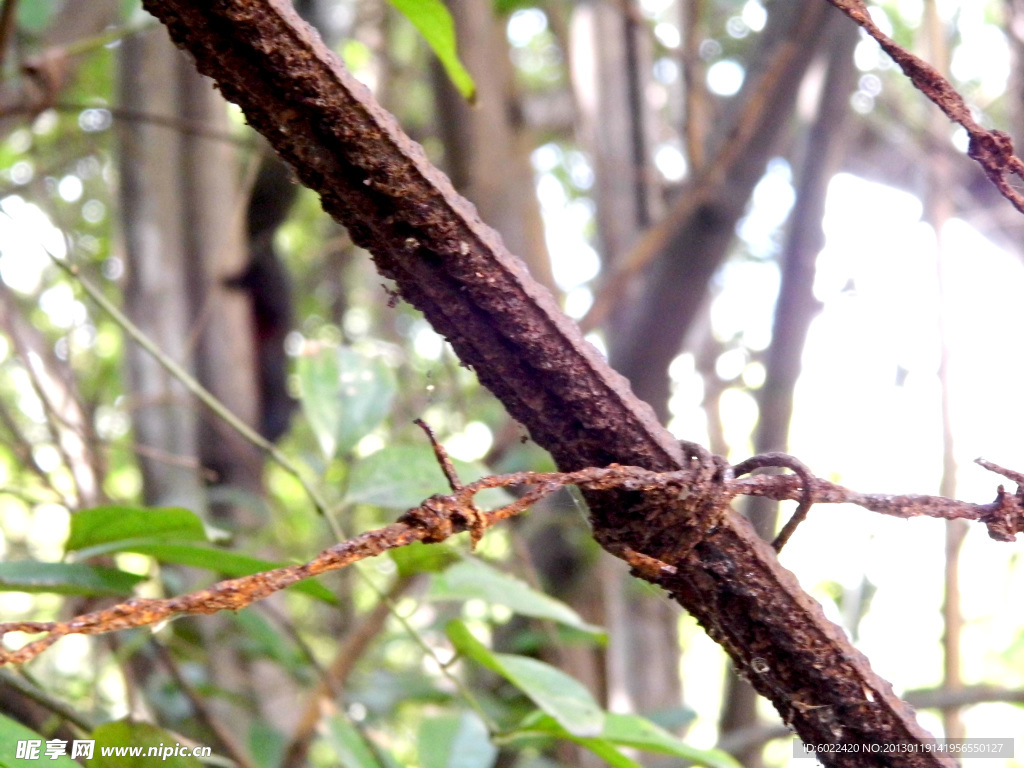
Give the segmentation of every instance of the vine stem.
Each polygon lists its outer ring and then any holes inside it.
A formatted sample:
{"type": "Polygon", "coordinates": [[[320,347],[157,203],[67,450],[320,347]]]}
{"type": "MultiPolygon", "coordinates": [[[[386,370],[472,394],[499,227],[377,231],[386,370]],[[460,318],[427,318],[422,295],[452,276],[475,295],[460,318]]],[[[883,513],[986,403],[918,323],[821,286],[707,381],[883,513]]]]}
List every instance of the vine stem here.
{"type": "Polygon", "coordinates": [[[488,731],[493,735],[499,734],[502,730],[486,711],[463,681],[450,670],[451,662],[446,663],[442,661],[420,632],[409,623],[408,619],[399,612],[392,598],[377,586],[358,566],[356,570],[388,609],[391,614],[423,651],[427,655],[434,661],[443,676],[451,682],[465,701],[476,713],[480,717],[488,731]]]}
{"type": "Polygon", "coordinates": [[[323,496],[315,486],[306,479],[300,470],[276,445],[265,439],[221,402],[181,365],[170,357],[117,307],[103,295],[102,291],[81,274],[77,265],[70,264],[49,252],[51,259],[57,267],[74,279],[82,288],[129,336],[152,356],[162,367],[200,401],[246,440],[264,451],[287,472],[295,478],[312,501],[317,510],[327,521],[338,540],[345,539],[344,533],[328,513],[328,506],[323,496]]]}

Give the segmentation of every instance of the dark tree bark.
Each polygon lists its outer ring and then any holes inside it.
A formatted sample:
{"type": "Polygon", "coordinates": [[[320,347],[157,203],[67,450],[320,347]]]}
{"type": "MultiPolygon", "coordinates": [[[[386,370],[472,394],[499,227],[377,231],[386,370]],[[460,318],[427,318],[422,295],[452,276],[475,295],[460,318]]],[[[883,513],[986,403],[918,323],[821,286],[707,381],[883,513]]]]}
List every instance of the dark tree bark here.
{"type": "MultiPolygon", "coordinates": [[[[691,497],[635,491],[598,492],[588,495],[596,539],[619,555],[633,550],[665,562],[670,569],[645,572],[693,614],[806,741],[816,743],[920,741],[928,737],[908,709],[822,612],[745,520],[727,509],[707,461],[692,462],[695,448],[682,449],[558,309],[550,295],[533,280],[415,145],[282,0],[227,0],[213,4],[198,0],[148,0],[145,6],[167,25],[173,38],[192,52],[201,71],[214,77],[225,96],[240,104],[250,121],[295,168],[302,181],[320,192],[325,209],[348,227],[354,241],[368,248],[381,272],[394,279],[402,296],[420,308],[466,363],[564,469],[622,463],[658,470],[687,468],[694,478],[691,497]]],[[[924,753],[898,756],[828,753],[829,766],[919,766],[952,765],[951,761],[924,753]]]]}

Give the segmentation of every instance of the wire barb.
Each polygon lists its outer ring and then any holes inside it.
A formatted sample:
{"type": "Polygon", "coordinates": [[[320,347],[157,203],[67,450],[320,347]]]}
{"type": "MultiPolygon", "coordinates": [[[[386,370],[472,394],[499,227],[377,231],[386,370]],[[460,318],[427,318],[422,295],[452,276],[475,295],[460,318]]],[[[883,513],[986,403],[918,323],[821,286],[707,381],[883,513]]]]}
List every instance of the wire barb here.
{"type": "Polygon", "coordinates": [[[456,493],[462,490],[464,486],[457,474],[453,464],[445,449],[438,440],[434,431],[424,420],[417,418],[413,423],[420,427],[427,435],[439,464],[447,479],[451,490],[456,493]]]}
{"type": "Polygon", "coordinates": [[[988,470],[1007,478],[1017,484],[1019,488],[1024,488],[1024,473],[1009,469],[983,458],[980,457],[975,459],[975,463],[988,470]]]}
{"type": "Polygon", "coordinates": [[[734,478],[761,468],[776,467],[789,468],[800,477],[802,488],[802,494],[797,509],[789,520],[773,541],[772,546],[776,553],[780,552],[798,527],[806,518],[814,501],[813,474],[801,461],[788,454],[780,452],[769,452],[751,457],[732,467],[734,478]]]}

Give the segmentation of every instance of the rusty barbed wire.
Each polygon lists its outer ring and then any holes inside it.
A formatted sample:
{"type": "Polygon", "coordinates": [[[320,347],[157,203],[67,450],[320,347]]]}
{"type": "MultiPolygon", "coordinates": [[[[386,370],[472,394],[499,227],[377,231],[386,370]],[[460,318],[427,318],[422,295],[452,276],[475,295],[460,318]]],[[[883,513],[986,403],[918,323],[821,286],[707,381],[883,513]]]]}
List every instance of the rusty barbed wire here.
{"type": "MultiPolygon", "coordinates": [[[[864,494],[813,476],[797,458],[779,453],[759,455],[734,466],[730,472],[708,472],[708,466],[729,467],[723,458],[701,452],[707,460],[677,471],[659,472],[616,464],[563,473],[522,472],[488,476],[463,485],[443,448],[426,425],[421,423],[454,492],[432,496],[388,526],[363,533],[328,548],[308,562],[219,582],[203,590],[165,599],[138,598],[64,621],[21,621],[0,623],[0,643],[8,633],[45,634],[17,649],[0,648],[0,666],[25,663],[39,655],[61,638],[73,634],[94,635],[151,625],[183,615],[207,615],[226,610],[240,610],[293,584],[415,542],[436,543],[469,530],[473,547],[488,528],[525,510],[566,485],[574,485],[586,491],[619,490],[641,491],[676,490],[683,496],[721,494],[729,500],[741,494],[799,501],[798,512],[785,528],[790,535],[812,504],[852,503],[878,513],[905,518],[922,516],[938,518],[974,520],[986,524],[992,539],[1011,542],[1024,528],[1024,475],[979,458],[980,465],[1017,483],[1016,493],[1009,493],[999,484],[995,501],[984,505],[931,496],[864,494]],[[474,504],[474,495],[488,488],[528,488],[518,500],[494,510],[481,512],[474,504]],[[739,478],[733,476],[768,466],[790,467],[796,475],[762,475],[739,478]]],[[[634,574],[654,583],[677,572],[676,566],[625,546],[608,550],[631,564],[634,574]]]]}
{"type": "Polygon", "coordinates": [[[978,162],[990,180],[1000,192],[1019,212],[1024,213],[1024,196],[1010,185],[1007,175],[1024,179],[1024,163],[1015,155],[1010,135],[1003,131],[986,129],[977,122],[965,100],[946,78],[930,64],[901,46],[888,36],[875,24],[863,0],[827,0],[834,6],[854,21],[878,43],[882,48],[899,66],[915,87],[940,108],[948,118],[962,126],[969,136],[968,156],[978,162]]]}

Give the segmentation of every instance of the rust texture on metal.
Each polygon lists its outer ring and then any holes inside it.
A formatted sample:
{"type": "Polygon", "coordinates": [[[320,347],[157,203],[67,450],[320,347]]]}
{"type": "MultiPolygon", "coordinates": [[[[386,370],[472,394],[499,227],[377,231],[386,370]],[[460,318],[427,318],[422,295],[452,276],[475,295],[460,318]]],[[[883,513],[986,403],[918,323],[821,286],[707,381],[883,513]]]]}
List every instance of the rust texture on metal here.
{"type": "MultiPolygon", "coordinates": [[[[415,305],[538,443],[550,451],[563,471],[618,462],[662,472],[682,467],[680,447],[556,305],[445,178],[299,18],[286,0],[146,0],[145,7],[167,25],[173,39],[192,54],[200,71],[212,77],[226,97],[240,105],[249,121],[322,199],[325,210],[348,228],[354,241],[369,250],[380,272],[394,280],[403,298],[415,305]]],[[[909,710],[805,593],[746,522],[728,510],[728,496],[711,480],[691,485],[686,499],[663,490],[589,492],[596,538],[612,550],[641,552],[677,569],[659,581],[729,652],[738,666],[807,742],[916,740],[928,737],[909,710]],[[701,540],[673,533],[692,514],[700,514],[701,540]]],[[[829,757],[830,765],[888,765],[929,766],[950,764],[933,755],[829,757]]]]}

